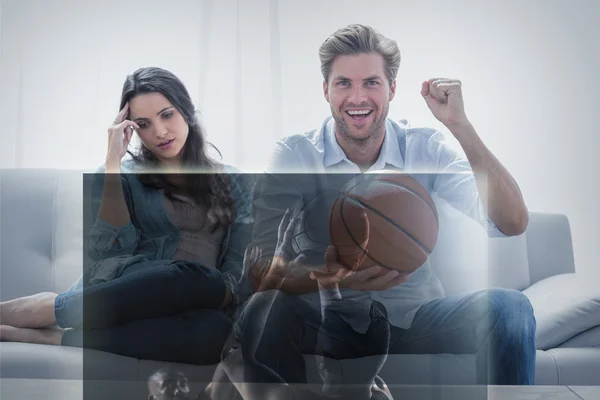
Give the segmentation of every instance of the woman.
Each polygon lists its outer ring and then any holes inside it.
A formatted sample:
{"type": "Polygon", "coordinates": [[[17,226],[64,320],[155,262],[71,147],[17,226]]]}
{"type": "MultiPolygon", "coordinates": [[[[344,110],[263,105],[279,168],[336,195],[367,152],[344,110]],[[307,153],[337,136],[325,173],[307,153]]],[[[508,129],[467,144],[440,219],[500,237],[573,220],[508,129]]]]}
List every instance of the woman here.
{"type": "Polygon", "coordinates": [[[250,238],[251,220],[250,188],[232,168],[221,165],[208,157],[203,132],[195,116],[195,110],[187,90],[176,76],[160,68],[141,68],[126,78],[122,91],[120,111],[109,130],[106,163],[98,175],[83,178],[85,183],[90,182],[93,220],[88,245],[88,254],[95,262],[84,270],[84,275],[65,293],[42,293],[1,303],[2,340],[54,344],[92,348],[140,358],[203,364],[218,362],[221,348],[231,330],[231,319],[236,308],[250,293],[242,278],[242,267],[246,242],[250,238]],[[143,146],[138,154],[129,153],[133,159],[122,162],[135,129],[143,146]]]}

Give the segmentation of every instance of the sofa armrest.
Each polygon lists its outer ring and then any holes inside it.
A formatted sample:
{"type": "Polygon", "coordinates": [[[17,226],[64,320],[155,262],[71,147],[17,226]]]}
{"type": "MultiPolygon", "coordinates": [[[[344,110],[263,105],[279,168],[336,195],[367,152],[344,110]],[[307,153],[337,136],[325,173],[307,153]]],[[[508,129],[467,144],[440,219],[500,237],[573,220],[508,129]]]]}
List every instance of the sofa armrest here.
{"type": "Polygon", "coordinates": [[[574,273],[560,274],[539,281],[523,291],[530,301],[533,308],[536,320],[536,342],[538,350],[547,350],[555,347],[577,335],[587,330],[600,325],[600,289],[596,282],[574,273]]]}
{"type": "Polygon", "coordinates": [[[545,278],[559,274],[570,273],[575,273],[575,268],[570,225],[566,216],[562,214],[548,213],[540,213],[532,212],[526,234],[530,281],[531,285],[545,278]]]}

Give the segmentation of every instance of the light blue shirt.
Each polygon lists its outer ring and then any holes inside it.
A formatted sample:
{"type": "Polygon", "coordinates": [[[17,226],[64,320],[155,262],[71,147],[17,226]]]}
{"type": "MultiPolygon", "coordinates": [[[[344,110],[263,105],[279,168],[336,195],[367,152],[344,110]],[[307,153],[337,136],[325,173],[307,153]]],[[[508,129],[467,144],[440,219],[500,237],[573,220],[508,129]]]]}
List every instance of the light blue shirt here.
{"type": "MultiPolygon", "coordinates": [[[[395,122],[387,118],[385,138],[378,158],[366,173],[384,170],[401,170],[419,181],[429,192],[482,225],[490,236],[504,236],[486,215],[479,195],[476,181],[468,160],[451,146],[443,133],[430,128],[411,128],[406,121],[395,122]]],[[[421,306],[435,299],[444,297],[444,291],[441,283],[429,263],[426,263],[411,274],[407,282],[385,291],[359,292],[348,289],[341,289],[342,300],[326,292],[321,292],[322,307],[336,310],[357,332],[365,333],[370,323],[368,315],[372,301],[376,300],[385,306],[391,324],[404,329],[409,328],[416,313],[421,306]]],[[[279,141],[267,169],[268,173],[360,173],[360,168],[346,157],[334,135],[334,120],[329,116],[319,128],[307,133],[290,136],[279,141]]],[[[309,301],[314,294],[307,294],[305,298],[309,301]]]]}

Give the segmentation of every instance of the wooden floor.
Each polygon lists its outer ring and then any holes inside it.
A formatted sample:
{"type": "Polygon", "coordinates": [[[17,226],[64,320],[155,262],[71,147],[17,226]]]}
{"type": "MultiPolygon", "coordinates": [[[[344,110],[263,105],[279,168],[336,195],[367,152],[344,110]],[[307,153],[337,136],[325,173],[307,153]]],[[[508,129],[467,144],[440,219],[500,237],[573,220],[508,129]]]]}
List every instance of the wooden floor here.
{"type": "MultiPolygon", "coordinates": [[[[390,388],[395,400],[481,400],[600,400],[600,386],[486,386],[399,386],[391,385],[390,388]]],[[[145,382],[113,381],[93,381],[61,380],[8,379],[0,379],[0,399],[5,400],[80,400],[96,399],[101,400],[148,400],[145,382]]],[[[205,387],[202,383],[190,383],[190,387],[205,387]]]]}

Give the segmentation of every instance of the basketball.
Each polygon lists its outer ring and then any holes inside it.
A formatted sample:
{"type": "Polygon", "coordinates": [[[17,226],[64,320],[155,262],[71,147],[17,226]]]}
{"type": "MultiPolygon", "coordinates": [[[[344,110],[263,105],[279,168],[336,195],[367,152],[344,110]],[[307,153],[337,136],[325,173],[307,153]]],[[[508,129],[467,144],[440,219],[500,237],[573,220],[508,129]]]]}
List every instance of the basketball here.
{"type": "Polygon", "coordinates": [[[405,273],[411,273],[424,264],[434,248],[437,241],[439,226],[438,213],[434,202],[426,189],[414,178],[404,173],[375,173],[360,175],[349,182],[338,195],[330,210],[329,221],[329,233],[331,242],[338,254],[338,259],[345,267],[358,270],[377,265],[385,269],[382,274],[394,269],[405,273]],[[365,256],[362,263],[357,262],[361,256],[365,256]]]}

